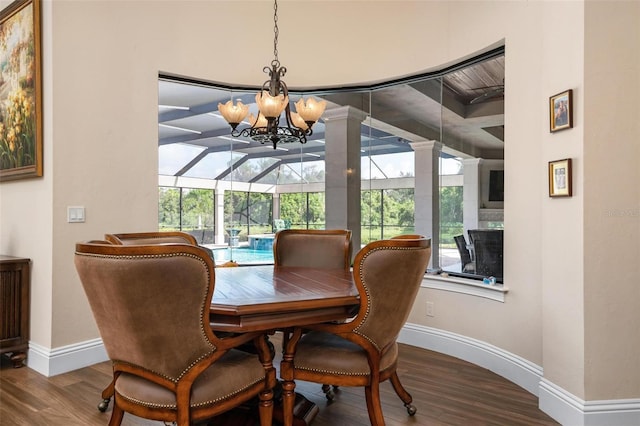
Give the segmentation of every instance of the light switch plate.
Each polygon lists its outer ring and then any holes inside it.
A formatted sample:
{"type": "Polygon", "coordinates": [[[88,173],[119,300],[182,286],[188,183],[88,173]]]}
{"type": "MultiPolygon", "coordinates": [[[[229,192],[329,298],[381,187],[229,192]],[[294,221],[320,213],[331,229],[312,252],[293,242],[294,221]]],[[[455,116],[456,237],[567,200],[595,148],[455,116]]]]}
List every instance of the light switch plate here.
{"type": "Polygon", "coordinates": [[[85,208],[82,206],[67,206],[67,217],[68,223],[81,223],[85,222],[85,208]]]}

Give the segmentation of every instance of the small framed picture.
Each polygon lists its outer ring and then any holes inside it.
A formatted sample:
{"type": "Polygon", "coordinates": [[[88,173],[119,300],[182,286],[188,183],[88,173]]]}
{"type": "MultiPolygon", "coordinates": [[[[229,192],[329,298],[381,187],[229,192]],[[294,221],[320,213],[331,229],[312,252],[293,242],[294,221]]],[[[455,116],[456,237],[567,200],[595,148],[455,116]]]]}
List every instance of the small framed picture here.
{"type": "Polygon", "coordinates": [[[572,108],[573,104],[572,95],[572,90],[570,89],[550,97],[549,105],[550,117],[550,132],[554,132],[574,127],[573,126],[573,117],[572,108]]]}
{"type": "Polygon", "coordinates": [[[572,167],[571,159],[563,159],[561,160],[553,161],[549,162],[549,197],[568,197],[572,196],[572,167]]]}

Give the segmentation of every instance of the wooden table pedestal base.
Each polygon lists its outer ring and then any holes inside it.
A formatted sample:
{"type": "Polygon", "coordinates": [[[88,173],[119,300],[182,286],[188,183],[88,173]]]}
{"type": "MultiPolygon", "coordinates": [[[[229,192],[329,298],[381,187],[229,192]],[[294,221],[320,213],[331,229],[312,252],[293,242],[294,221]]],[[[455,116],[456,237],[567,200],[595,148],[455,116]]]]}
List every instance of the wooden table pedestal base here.
{"type": "MultiPolygon", "coordinates": [[[[219,416],[214,419],[207,422],[206,425],[239,426],[255,426],[259,425],[259,419],[257,409],[257,402],[251,401],[251,402],[219,416]]],[[[309,426],[320,410],[317,405],[300,394],[296,393],[294,411],[293,426],[309,426]]],[[[275,403],[273,416],[274,424],[282,425],[284,417],[282,407],[281,399],[278,397],[275,403]]]]}

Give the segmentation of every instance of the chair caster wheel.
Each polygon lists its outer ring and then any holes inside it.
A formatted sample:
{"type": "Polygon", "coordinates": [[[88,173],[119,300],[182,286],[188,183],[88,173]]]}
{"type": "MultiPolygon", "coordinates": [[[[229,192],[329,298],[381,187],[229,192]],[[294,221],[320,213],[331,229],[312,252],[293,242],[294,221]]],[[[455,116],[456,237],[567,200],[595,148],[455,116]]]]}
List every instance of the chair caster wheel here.
{"type": "Polygon", "coordinates": [[[417,410],[417,408],[411,404],[405,404],[405,406],[409,415],[409,416],[413,416],[416,414],[417,410]]]}
{"type": "Polygon", "coordinates": [[[105,412],[107,409],[110,402],[110,399],[103,399],[98,405],[97,407],[100,412],[105,412]]]}
{"type": "Polygon", "coordinates": [[[322,385],[322,389],[328,401],[333,401],[335,397],[335,394],[330,385],[322,385]]]}

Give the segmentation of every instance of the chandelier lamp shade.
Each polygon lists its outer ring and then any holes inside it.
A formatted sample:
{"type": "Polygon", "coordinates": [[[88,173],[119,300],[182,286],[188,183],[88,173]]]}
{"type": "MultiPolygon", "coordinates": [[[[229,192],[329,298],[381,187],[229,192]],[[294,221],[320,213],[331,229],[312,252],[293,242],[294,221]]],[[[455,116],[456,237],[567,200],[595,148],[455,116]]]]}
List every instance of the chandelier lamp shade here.
{"type": "Polygon", "coordinates": [[[249,106],[244,104],[238,99],[234,105],[233,100],[218,104],[218,110],[231,127],[231,136],[236,137],[247,137],[264,144],[270,142],[275,150],[278,143],[288,143],[299,142],[303,144],[307,142],[307,137],[312,135],[312,127],[320,118],[326,107],[326,101],[317,101],[313,98],[306,99],[300,98],[295,104],[296,112],[291,111],[287,85],[282,79],[288,70],[279,63],[277,45],[279,32],[277,22],[277,0],[274,0],[274,58],[269,66],[264,67],[263,71],[269,75],[269,80],[264,82],[260,91],[255,97],[259,112],[257,117],[249,113],[249,106]],[[249,127],[238,128],[248,118],[249,127]]]}

